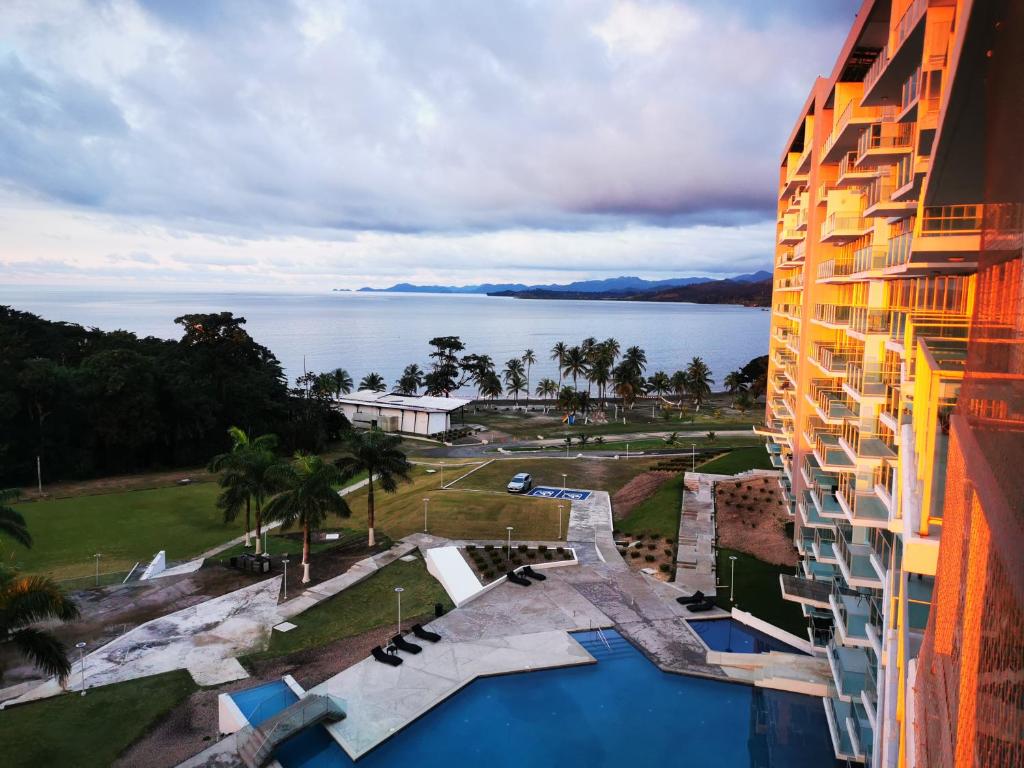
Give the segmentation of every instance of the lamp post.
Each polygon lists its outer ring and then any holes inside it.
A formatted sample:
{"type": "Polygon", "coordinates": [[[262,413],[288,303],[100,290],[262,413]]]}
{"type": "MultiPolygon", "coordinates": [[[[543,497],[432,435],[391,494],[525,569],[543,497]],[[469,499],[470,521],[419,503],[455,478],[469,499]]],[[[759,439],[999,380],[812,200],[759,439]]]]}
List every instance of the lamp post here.
{"type": "Polygon", "coordinates": [[[507,526],[508,537],[507,554],[507,561],[509,561],[511,556],[511,534],[514,529],[513,526],[507,526]]]}
{"type": "Polygon", "coordinates": [[[97,587],[99,584],[99,567],[100,563],[101,553],[97,553],[92,556],[95,558],[95,583],[97,587]]]}
{"type": "Polygon", "coordinates": [[[429,498],[423,498],[424,506],[424,533],[428,533],[428,514],[429,498]]]}
{"type": "Polygon", "coordinates": [[[81,684],[81,696],[86,696],[85,676],[84,653],[84,649],[86,645],[85,641],[80,641],[74,646],[79,650],[80,656],[81,684]]]}
{"type": "Polygon", "coordinates": [[[563,493],[566,489],[566,482],[567,476],[566,472],[561,474],[563,481],[563,488],[562,486],[563,493]]]}
{"type": "Polygon", "coordinates": [[[629,456],[629,444],[627,441],[626,446],[626,457],[628,460],[629,456]]]}
{"type": "Polygon", "coordinates": [[[692,472],[696,473],[695,472],[695,444],[691,444],[692,467],[692,472]]]}
{"type": "Polygon", "coordinates": [[[263,532],[264,541],[263,552],[264,556],[269,556],[268,545],[268,529],[265,528],[263,532]]]}
{"type": "Polygon", "coordinates": [[[557,540],[561,540],[562,536],[562,516],[563,508],[562,504],[558,504],[559,525],[558,530],[558,534],[556,538],[557,540]]]}
{"type": "Polygon", "coordinates": [[[730,588],[730,603],[734,602],[735,571],[735,563],[737,559],[737,556],[733,555],[730,557],[731,565],[730,588]]]}
{"type": "Polygon", "coordinates": [[[401,604],[401,595],[404,590],[404,588],[400,586],[397,586],[393,589],[397,596],[398,608],[398,627],[397,634],[401,635],[402,631],[401,604]]]}
{"type": "Polygon", "coordinates": [[[281,561],[283,565],[284,569],[283,590],[284,588],[284,600],[287,601],[287,566],[290,560],[285,556],[281,561]]]}

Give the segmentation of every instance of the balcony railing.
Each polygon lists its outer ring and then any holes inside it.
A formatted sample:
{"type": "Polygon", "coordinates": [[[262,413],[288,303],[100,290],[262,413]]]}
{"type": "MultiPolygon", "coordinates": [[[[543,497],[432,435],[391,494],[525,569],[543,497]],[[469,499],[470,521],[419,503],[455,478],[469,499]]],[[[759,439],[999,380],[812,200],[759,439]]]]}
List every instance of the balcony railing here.
{"type": "Polygon", "coordinates": [[[868,652],[863,649],[845,647],[837,644],[833,638],[828,644],[826,653],[836,686],[837,691],[842,698],[849,699],[858,698],[869,682],[869,667],[868,652]]]}
{"type": "MultiPolygon", "coordinates": [[[[888,509],[878,495],[875,489],[875,474],[861,472],[855,474],[843,473],[839,479],[839,486],[836,493],[850,521],[867,525],[885,523],[889,517],[888,509]]],[[[865,550],[862,554],[866,557],[869,553],[865,550]]]]}
{"type": "Polygon", "coordinates": [[[854,238],[862,235],[871,228],[871,223],[867,221],[860,215],[843,214],[833,213],[827,217],[820,227],[820,237],[823,242],[838,238],[854,238]]]}
{"type": "Polygon", "coordinates": [[[879,576],[870,561],[871,547],[865,543],[851,543],[852,529],[848,524],[844,523],[837,527],[838,531],[834,546],[836,557],[844,577],[850,582],[850,586],[881,587],[879,576]]]}
{"type": "Polygon", "coordinates": [[[833,345],[818,343],[814,343],[812,347],[812,354],[817,363],[823,368],[837,375],[845,375],[847,363],[859,359],[862,355],[862,351],[859,347],[843,345],[833,345]]]}
{"type": "Polygon", "coordinates": [[[851,306],[831,304],[819,304],[814,304],[814,311],[812,316],[815,321],[831,325],[848,325],[852,308],[851,306]]]}
{"type": "Polygon", "coordinates": [[[856,250],[853,255],[853,262],[852,273],[858,273],[871,272],[882,269],[887,265],[888,247],[885,245],[867,245],[856,250]]]}
{"type": "Polygon", "coordinates": [[[925,207],[920,223],[920,237],[951,235],[976,234],[980,232],[983,219],[983,205],[963,205],[925,207]]]}
{"type": "Polygon", "coordinates": [[[910,107],[917,101],[920,95],[921,77],[921,70],[920,65],[904,82],[901,88],[901,112],[905,112],[910,107]]]}
{"type": "Polygon", "coordinates": [[[927,0],[913,0],[904,13],[897,25],[895,38],[894,51],[898,49],[911,33],[926,11],[928,4],[927,0]]]}
{"type": "Polygon", "coordinates": [[[888,243],[885,265],[888,268],[902,266],[909,262],[912,249],[912,232],[909,231],[891,236],[888,243]]]}
{"type": "Polygon", "coordinates": [[[840,181],[848,181],[852,180],[860,183],[876,174],[878,170],[871,168],[861,168],[857,167],[857,162],[858,152],[855,150],[846,154],[839,163],[839,169],[837,179],[840,181]]]}
{"type": "Polygon", "coordinates": [[[889,59],[888,46],[886,46],[881,49],[876,59],[866,73],[863,81],[864,85],[863,89],[865,93],[869,92],[886,67],[889,59]]]}
{"type": "Polygon", "coordinates": [[[887,132],[882,133],[883,126],[871,126],[863,131],[858,141],[856,162],[860,166],[872,151],[881,154],[888,154],[894,151],[909,150],[912,146],[914,135],[914,125],[910,123],[895,124],[895,128],[890,128],[891,124],[886,125],[887,132]]]}
{"type": "Polygon", "coordinates": [[[889,314],[888,310],[863,307],[852,307],[849,326],[851,331],[861,334],[889,334],[889,314]]]}
{"type": "Polygon", "coordinates": [[[852,255],[842,255],[822,262],[818,265],[817,274],[817,280],[822,281],[849,276],[853,272],[854,261],[852,255]]]}
{"type": "MultiPolygon", "coordinates": [[[[895,459],[893,435],[882,425],[872,419],[859,422],[847,421],[842,424],[840,435],[849,450],[856,458],[873,460],[890,459],[895,459]]],[[[873,492],[873,486],[869,485],[867,489],[873,492]]]]}

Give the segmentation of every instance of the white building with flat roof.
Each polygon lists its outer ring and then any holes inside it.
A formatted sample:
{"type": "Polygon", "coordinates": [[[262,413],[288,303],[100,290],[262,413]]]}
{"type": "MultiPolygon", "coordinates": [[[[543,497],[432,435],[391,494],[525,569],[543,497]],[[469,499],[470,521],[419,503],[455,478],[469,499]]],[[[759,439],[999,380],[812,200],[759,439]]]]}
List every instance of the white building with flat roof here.
{"type": "Polygon", "coordinates": [[[388,432],[399,432],[427,436],[449,431],[452,427],[452,415],[472,401],[464,398],[409,395],[361,390],[348,395],[344,395],[337,401],[340,409],[354,427],[367,429],[376,427],[388,432]]]}

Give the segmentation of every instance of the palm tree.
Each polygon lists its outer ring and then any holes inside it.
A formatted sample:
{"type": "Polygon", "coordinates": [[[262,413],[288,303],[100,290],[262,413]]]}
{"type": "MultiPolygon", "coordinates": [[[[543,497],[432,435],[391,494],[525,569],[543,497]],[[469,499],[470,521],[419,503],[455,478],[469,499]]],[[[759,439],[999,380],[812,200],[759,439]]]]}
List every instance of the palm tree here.
{"type": "Polygon", "coordinates": [[[376,392],[382,392],[387,389],[385,381],[383,377],[378,373],[372,372],[364,376],[359,385],[359,390],[368,390],[376,392]]]}
{"type": "Polygon", "coordinates": [[[578,377],[586,373],[588,369],[587,356],[581,346],[574,346],[566,350],[563,360],[562,367],[563,372],[567,375],[571,375],[573,380],[573,389],[578,390],[578,377]]]}
{"type": "Polygon", "coordinates": [[[737,371],[732,371],[724,378],[723,383],[730,394],[737,394],[747,389],[747,384],[741,372],[737,371]]]}
{"type": "Polygon", "coordinates": [[[614,366],[620,353],[621,347],[619,341],[612,337],[610,337],[601,342],[601,345],[607,355],[607,358],[610,366],[614,366]]]}
{"type": "Polygon", "coordinates": [[[557,386],[558,390],[562,390],[562,377],[565,358],[568,347],[564,341],[559,341],[554,344],[551,350],[551,359],[556,361],[558,370],[558,381],[557,386]]]}
{"type": "Polygon", "coordinates": [[[698,409],[711,393],[711,371],[700,357],[694,357],[688,365],[686,371],[689,384],[689,391],[698,409]]]}
{"type": "MultiPolygon", "coordinates": [[[[51,633],[38,628],[38,624],[52,620],[69,621],[78,618],[79,611],[76,605],[53,580],[42,576],[21,576],[15,571],[0,564],[0,642],[9,642],[45,674],[57,676],[63,683],[72,668],[63,645],[51,633]]],[[[18,498],[15,490],[0,490],[0,532],[26,548],[32,547],[32,538],[22,515],[6,503],[18,498]]]]}
{"type": "Polygon", "coordinates": [[[530,389],[530,378],[532,365],[536,363],[536,356],[534,350],[530,349],[526,349],[523,354],[521,359],[526,366],[526,382],[525,382],[527,397],[527,407],[530,389]]]}
{"type": "Polygon", "coordinates": [[[375,546],[375,523],[374,492],[375,482],[386,493],[396,493],[399,481],[409,482],[412,467],[405,455],[398,449],[402,439],[397,435],[389,434],[375,428],[363,432],[351,431],[345,437],[345,454],[335,462],[344,480],[350,479],[362,472],[366,472],[368,480],[367,489],[368,546],[375,546]]]}
{"type": "Polygon", "coordinates": [[[734,406],[743,413],[746,413],[753,405],[753,399],[748,391],[743,390],[739,393],[734,402],[734,406]]]}
{"type": "Polygon", "coordinates": [[[623,356],[623,364],[634,373],[635,376],[642,376],[646,369],[647,359],[645,351],[641,348],[637,346],[632,346],[628,348],[623,356]]]}
{"type": "Polygon", "coordinates": [[[669,376],[663,371],[658,371],[650,377],[649,382],[650,386],[650,390],[660,397],[665,393],[671,389],[671,382],[669,376]]]}
{"type": "Polygon", "coordinates": [[[345,499],[337,493],[336,486],[343,482],[342,472],[334,465],[323,461],[319,456],[297,452],[291,464],[278,464],[274,470],[275,482],[283,489],[269,500],[266,509],[269,518],[282,521],[282,528],[286,530],[297,524],[302,526],[303,538],[302,564],[303,568],[302,583],[310,583],[309,558],[311,533],[320,527],[329,516],[348,517],[351,511],[345,499]]]}
{"type": "Polygon", "coordinates": [[[342,368],[337,368],[329,374],[333,379],[335,399],[339,399],[343,395],[351,393],[353,385],[353,379],[346,370],[342,368]]]}
{"type": "Polygon", "coordinates": [[[396,388],[399,393],[407,395],[415,395],[423,385],[424,376],[423,372],[417,364],[413,363],[405,367],[402,374],[396,382],[396,388]]]}
{"type": "Polygon", "coordinates": [[[17,489],[0,490],[0,533],[12,539],[26,548],[32,548],[32,539],[23,516],[7,503],[17,500],[19,493],[17,489]]]}
{"type": "Polygon", "coordinates": [[[576,413],[579,403],[579,392],[567,386],[561,389],[558,394],[557,407],[565,412],[567,417],[576,413]]]}
{"type": "Polygon", "coordinates": [[[678,404],[681,409],[684,397],[689,391],[689,379],[686,370],[677,370],[672,375],[670,379],[670,384],[673,391],[678,397],[678,404]]]}
{"type": "Polygon", "coordinates": [[[493,400],[498,397],[503,393],[502,382],[494,370],[486,371],[479,383],[478,388],[479,394],[493,400]]]}
{"type": "MultiPolygon", "coordinates": [[[[553,397],[557,394],[558,390],[556,382],[553,379],[544,377],[540,380],[536,388],[535,393],[538,397],[549,399],[553,397]]],[[[547,412],[548,405],[545,402],[544,411],[546,414],[547,412]]]]}
{"type": "Polygon", "coordinates": [[[520,392],[528,392],[524,375],[518,371],[510,371],[506,379],[506,391],[512,393],[516,404],[518,404],[518,397],[520,392]]]}
{"type": "Polygon", "coordinates": [[[245,431],[233,426],[227,430],[232,442],[231,451],[214,456],[209,463],[208,471],[221,474],[218,481],[221,491],[216,503],[223,513],[225,522],[232,522],[244,507],[245,513],[245,547],[250,546],[250,537],[253,501],[256,506],[256,555],[261,553],[261,524],[262,504],[273,484],[267,473],[276,462],[277,436],[270,434],[251,439],[245,431]]]}

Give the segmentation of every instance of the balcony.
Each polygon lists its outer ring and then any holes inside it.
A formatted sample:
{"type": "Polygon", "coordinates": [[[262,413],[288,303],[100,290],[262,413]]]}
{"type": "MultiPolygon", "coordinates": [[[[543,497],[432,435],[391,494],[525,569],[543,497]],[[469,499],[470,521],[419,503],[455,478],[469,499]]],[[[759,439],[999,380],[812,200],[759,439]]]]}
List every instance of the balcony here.
{"type": "Polygon", "coordinates": [[[783,599],[811,607],[826,610],[830,608],[829,599],[831,592],[831,583],[813,580],[786,574],[779,574],[780,584],[783,599]]]}
{"type": "Polygon", "coordinates": [[[880,125],[873,125],[864,130],[859,138],[856,153],[856,166],[861,169],[872,168],[896,162],[901,157],[912,151],[914,136],[914,125],[907,123],[888,123],[880,125]]]}
{"type": "Polygon", "coordinates": [[[867,757],[859,737],[859,728],[857,724],[858,714],[855,708],[860,705],[834,697],[828,697],[823,699],[826,716],[835,756],[840,761],[866,762],[867,757]]]}
{"type": "Polygon", "coordinates": [[[805,232],[798,229],[783,229],[780,233],[778,242],[782,245],[794,245],[800,242],[805,238],[806,234],[805,232]]]}
{"type": "Polygon", "coordinates": [[[841,188],[865,185],[878,175],[879,171],[875,168],[861,168],[857,166],[857,151],[851,151],[840,160],[838,175],[835,184],[836,188],[841,188]]]}
{"type": "Polygon", "coordinates": [[[832,163],[839,162],[845,154],[855,148],[859,134],[865,127],[877,122],[894,120],[895,116],[895,109],[891,107],[864,107],[859,104],[859,99],[855,98],[850,100],[837,120],[828,138],[823,146],[822,163],[832,163]]]}
{"type": "Polygon", "coordinates": [[[889,461],[894,460],[897,456],[892,446],[892,435],[874,419],[863,419],[859,424],[849,420],[841,426],[840,445],[851,459],[869,461],[876,464],[883,460],[889,461]]]}
{"type": "Polygon", "coordinates": [[[887,266],[887,258],[889,250],[887,245],[866,245],[854,251],[852,272],[859,277],[865,277],[872,273],[879,272],[887,266]]]}
{"type": "Polygon", "coordinates": [[[820,419],[827,424],[839,424],[845,419],[857,416],[851,408],[841,387],[836,384],[830,379],[812,381],[805,396],[812,406],[820,419]]]}
{"type": "Polygon", "coordinates": [[[889,44],[884,51],[884,57],[880,57],[865,76],[862,103],[868,105],[898,102],[900,96],[901,87],[907,78],[921,62],[924,45],[925,27],[924,20],[928,5],[927,0],[914,0],[899,19],[890,36],[889,44]]]}
{"type": "Polygon", "coordinates": [[[837,564],[837,556],[834,550],[834,545],[835,535],[833,529],[829,528],[814,528],[811,546],[811,552],[818,562],[833,564],[837,564]]]}
{"type": "Polygon", "coordinates": [[[847,305],[825,304],[815,304],[813,309],[812,320],[827,327],[836,328],[844,328],[849,324],[852,307],[847,305]]]}
{"type": "Polygon", "coordinates": [[[817,430],[814,435],[814,456],[821,468],[828,471],[835,471],[850,470],[855,467],[855,463],[840,444],[840,434],[817,430]]]}
{"type": "Polygon", "coordinates": [[[841,243],[861,237],[869,233],[873,227],[873,223],[857,214],[847,214],[833,213],[827,217],[820,227],[820,242],[825,243],[841,243]]]}
{"type": "Polygon", "coordinates": [[[822,283],[843,282],[847,280],[854,270],[854,261],[852,255],[842,255],[819,263],[817,270],[817,282],[822,283]]]}
{"type": "Polygon", "coordinates": [[[841,590],[838,583],[834,583],[832,593],[829,598],[838,637],[844,646],[866,648],[871,646],[868,635],[868,628],[871,622],[872,610],[871,603],[878,599],[865,594],[858,593],[848,594],[851,590],[841,590]]]}
{"type": "Polygon", "coordinates": [[[889,335],[890,312],[885,309],[876,309],[858,306],[852,308],[850,316],[849,333],[863,337],[869,335],[889,335]]]}
{"type": "Polygon", "coordinates": [[[827,344],[816,342],[812,344],[811,360],[832,377],[845,377],[847,365],[850,361],[858,360],[863,356],[862,348],[847,345],[827,344]]]}
{"type": "Polygon", "coordinates": [[[983,220],[983,206],[970,204],[960,205],[926,207],[917,223],[909,248],[908,258],[905,264],[907,270],[922,271],[970,272],[976,269],[978,253],[981,247],[981,231],[983,220]]]}
{"type": "Polygon", "coordinates": [[[865,370],[865,365],[859,361],[849,361],[847,365],[844,389],[853,399],[859,402],[866,398],[881,397],[885,396],[885,382],[882,368],[878,363],[870,364],[865,370]]]}
{"type": "Polygon", "coordinates": [[[847,473],[840,478],[839,487],[836,492],[837,500],[846,518],[850,523],[865,526],[876,526],[887,525],[889,518],[889,510],[877,493],[870,475],[862,476],[859,485],[855,475],[847,473]]]}
{"type": "Polygon", "coordinates": [[[893,197],[902,186],[895,175],[889,176],[877,176],[867,187],[867,199],[864,213],[864,217],[884,217],[888,218],[904,216],[916,209],[916,203],[912,200],[897,200],[893,197]]]}
{"type": "Polygon", "coordinates": [[[833,638],[826,647],[826,654],[838,694],[841,700],[848,702],[859,699],[861,691],[865,689],[870,683],[871,678],[869,672],[870,661],[867,650],[856,648],[849,648],[836,644],[833,638]]]}
{"type": "Polygon", "coordinates": [[[835,540],[834,549],[840,570],[846,583],[851,587],[882,589],[882,583],[870,559],[872,551],[869,544],[851,543],[849,539],[850,532],[844,530],[842,526],[835,540]]]}

